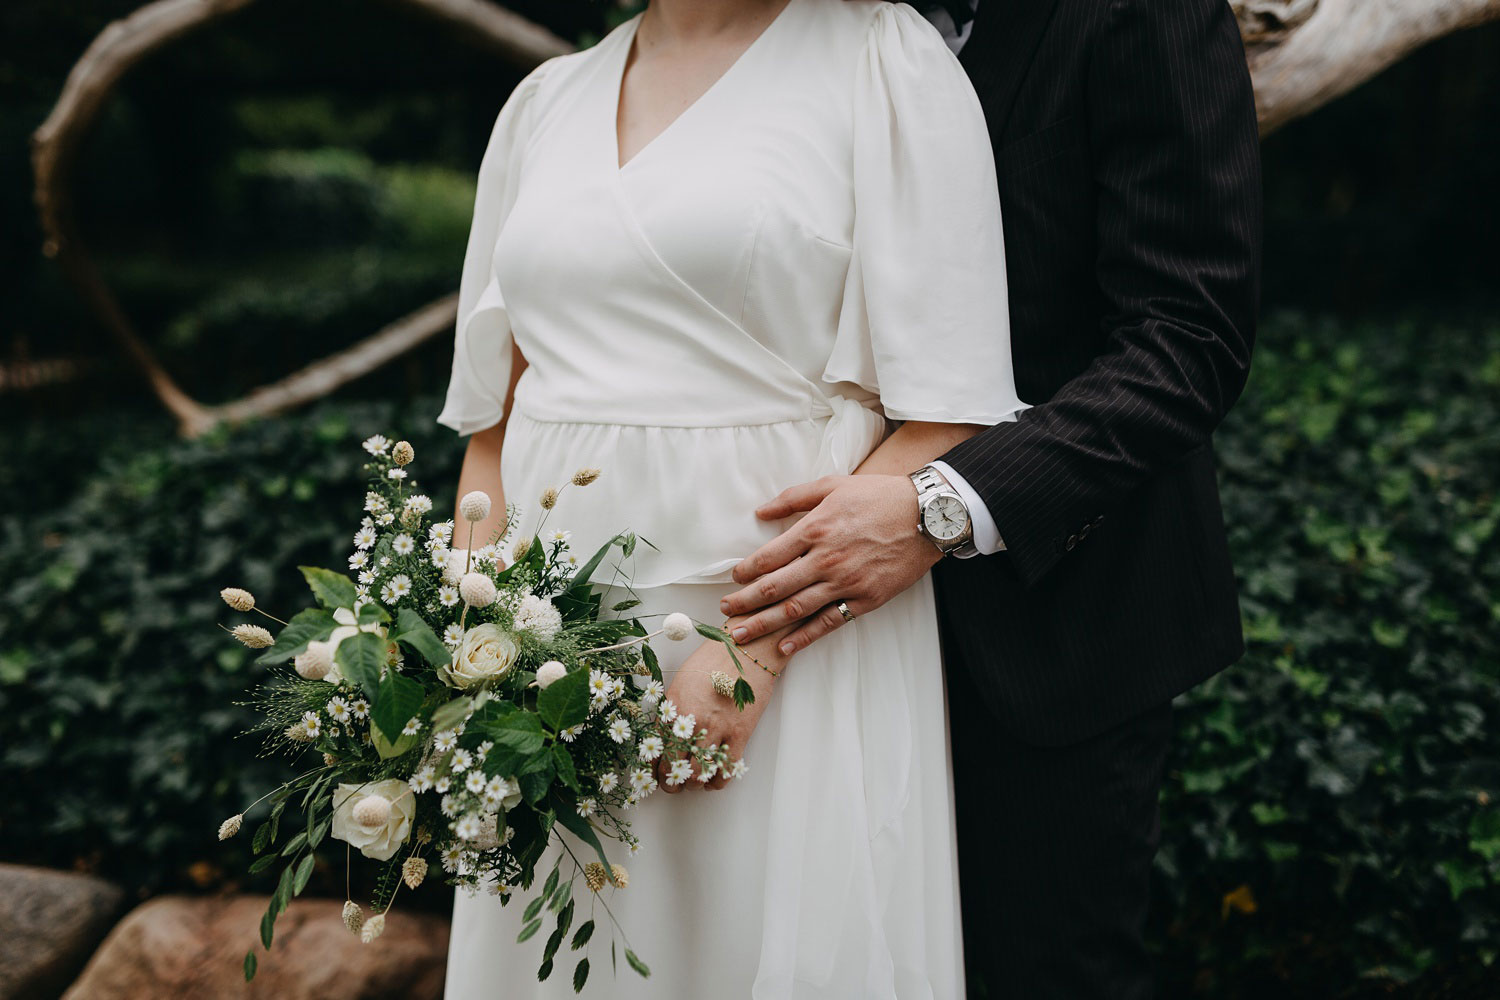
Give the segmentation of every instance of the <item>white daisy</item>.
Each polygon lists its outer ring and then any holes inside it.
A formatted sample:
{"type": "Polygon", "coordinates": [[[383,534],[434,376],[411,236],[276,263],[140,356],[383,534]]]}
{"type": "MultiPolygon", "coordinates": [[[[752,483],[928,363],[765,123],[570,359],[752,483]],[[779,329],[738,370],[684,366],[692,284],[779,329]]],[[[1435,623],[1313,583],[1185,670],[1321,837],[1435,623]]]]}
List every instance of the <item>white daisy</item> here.
{"type": "Polygon", "coordinates": [[[734,779],[738,779],[744,775],[748,769],[748,765],[744,759],[738,759],[731,767],[729,771],[729,776],[734,779]]]}
{"type": "Polygon", "coordinates": [[[382,435],[376,434],[364,441],[362,445],[365,450],[372,455],[380,455],[384,453],[390,444],[389,440],[382,435]]]}
{"type": "Polygon", "coordinates": [[[331,718],[340,723],[348,723],[351,717],[346,699],[337,695],[326,703],[325,710],[331,718]]]}
{"type": "Polygon", "coordinates": [[[570,541],[572,532],[564,530],[556,530],[549,535],[549,541],[556,543],[566,543],[570,541]]]}
{"type": "Polygon", "coordinates": [[[367,492],[364,510],[370,513],[376,513],[386,508],[386,502],[383,497],[376,493],[372,492],[367,492]]]}
{"type": "Polygon", "coordinates": [[[361,550],[357,550],[348,558],[348,565],[350,569],[358,570],[364,568],[368,563],[369,557],[368,552],[361,550]]]}
{"type": "Polygon", "coordinates": [[[572,743],[581,732],[584,727],[580,724],[561,730],[558,735],[565,742],[572,743]]]}
{"type": "Polygon", "coordinates": [[[444,585],[438,589],[438,600],[445,607],[453,607],[460,601],[460,594],[456,587],[444,585]]]}
{"type": "Polygon", "coordinates": [[[692,763],[685,759],[679,759],[672,764],[666,779],[668,785],[676,786],[684,783],[692,774],[692,763]]]}
{"type": "Polygon", "coordinates": [[[462,642],[465,631],[459,624],[453,623],[446,627],[443,634],[443,640],[449,647],[456,647],[462,642]]]}
{"type": "Polygon", "coordinates": [[[664,741],[658,736],[653,735],[642,739],[639,745],[638,752],[640,759],[646,761],[654,761],[660,756],[664,749],[664,741]]]}
{"type": "Polygon", "coordinates": [[[437,779],[434,783],[434,790],[440,794],[447,793],[450,786],[450,778],[446,775],[437,779]]]}
{"type": "Polygon", "coordinates": [[[490,740],[483,740],[475,749],[475,756],[477,761],[483,761],[489,752],[494,746],[494,742],[490,740]]]}
{"type": "Polygon", "coordinates": [[[454,527],[452,520],[433,524],[429,528],[429,538],[437,541],[448,542],[452,538],[454,527]]]}
{"type": "Polygon", "coordinates": [[[484,774],[481,771],[475,770],[469,772],[465,780],[465,787],[467,791],[477,794],[484,790],[486,783],[484,774]]]}
{"type": "Polygon", "coordinates": [[[642,702],[659,702],[664,696],[664,686],[662,682],[653,679],[644,686],[642,697],[642,702]]]}
{"type": "Polygon", "coordinates": [[[623,744],[631,737],[631,730],[628,723],[624,718],[616,717],[611,722],[608,729],[608,736],[618,744],[623,744]]]}
{"type": "Polygon", "coordinates": [[[360,571],[358,575],[358,583],[367,587],[375,582],[377,578],[377,574],[371,570],[366,569],[360,571]]]}
{"type": "Polygon", "coordinates": [[[604,672],[597,670],[591,670],[588,685],[591,697],[592,707],[596,710],[608,704],[611,698],[613,687],[611,680],[604,672]]]}
{"type": "Polygon", "coordinates": [[[410,535],[403,532],[396,535],[392,541],[392,549],[398,556],[406,556],[414,552],[416,547],[414,541],[410,535]]]}
{"type": "Polygon", "coordinates": [[[402,736],[414,736],[422,729],[423,725],[419,719],[413,717],[407,721],[402,730],[402,736]]]}
{"type": "Polygon", "coordinates": [[[424,514],[431,511],[432,507],[432,502],[429,497],[422,495],[413,495],[406,500],[405,505],[406,509],[411,512],[417,514],[424,514]]]}
{"type": "Polygon", "coordinates": [[[445,817],[453,818],[458,814],[459,808],[456,797],[450,794],[444,794],[440,802],[440,810],[445,817]]]}
{"type": "Polygon", "coordinates": [[[370,708],[369,704],[364,698],[358,698],[351,704],[350,709],[353,715],[356,720],[363,720],[368,717],[370,708]]]}
{"type": "Polygon", "coordinates": [[[453,751],[451,763],[451,769],[454,774],[461,773],[469,768],[472,764],[472,757],[468,750],[460,748],[453,751]]]}
{"type": "Polygon", "coordinates": [[[404,469],[398,468],[393,468],[387,471],[388,478],[395,480],[404,480],[408,474],[404,469]]]}
{"type": "Polygon", "coordinates": [[[390,579],[382,588],[382,599],[389,604],[393,604],[410,593],[412,586],[410,578],[404,574],[398,574],[390,579]]]}
{"type": "Polygon", "coordinates": [[[710,760],[702,764],[698,778],[700,782],[706,783],[711,780],[718,770],[718,764],[714,761],[710,760]]]}
{"type": "Polygon", "coordinates": [[[672,725],[672,732],[674,736],[683,739],[690,739],[695,734],[695,716],[691,714],[679,715],[672,725]]]}
{"type": "Polygon", "coordinates": [[[429,542],[428,546],[430,554],[430,561],[433,567],[440,570],[444,570],[447,567],[451,550],[443,545],[429,542]]]}
{"type": "Polygon", "coordinates": [[[321,734],[321,725],[319,717],[316,713],[310,711],[305,712],[299,725],[308,740],[316,739],[321,734]]]}
{"type": "Polygon", "coordinates": [[[456,873],[463,862],[465,853],[463,848],[455,842],[440,852],[439,857],[445,870],[451,873],[456,873]]]}
{"type": "Polygon", "coordinates": [[[433,779],[434,769],[430,764],[417,771],[410,780],[410,785],[415,792],[421,793],[431,790],[434,783],[433,779]]]}
{"type": "Polygon", "coordinates": [[[481,829],[480,819],[472,814],[466,814],[454,825],[453,829],[456,836],[464,840],[473,840],[479,836],[481,829]]]}
{"type": "Polygon", "coordinates": [[[444,730],[437,733],[434,738],[434,749],[440,753],[445,753],[452,749],[456,746],[457,734],[452,730],[444,730]]]}
{"type": "Polygon", "coordinates": [[[644,768],[636,768],[630,773],[629,782],[631,789],[635,792],[640,793],[648,791],[656,786],[656,781],[650,769],[644,768]]]}
{"type": "Polygon", "coordinates": [[[360,550],[368,550],[375,544],[377,537],[373,527],[369,526],[362,526],[356,533],[353,538],[353,544],[360,550]]]}
{"type": "Polygon", "coordinates": [[[586,818],[594,814],[597,810],[597,801],[592,798],[584,798],[577,803],[577,810],[579,815],[586,818]]]}
{"type": "Polygon", "coordinates": [[[607,772],[599,777],[599,790],[601,794],[607,794],[613,790],[618,786],[619,780],[618,776],[613,772],[607,772]]]}
{"type": "Polygon", "coordinates": [[[661,705],[660,716],[661,721],[669,723],[677,718],[677,709],[674,703],[669,699],[663,701],[661,705]]]}
{"type": "Polygon", "coordinates": [[[617,698],[624,693],[625,686],[625,682],[623,678],[619,677],[613,677],[610,682],[610,698],[617,698]]]}
{"type": "Polygon", "coordinates": [[[395,517],[394,513],[387,511],[378,515],[376,519],[378,524],[384,526],[389,525],[394,522],[395,517]]]}

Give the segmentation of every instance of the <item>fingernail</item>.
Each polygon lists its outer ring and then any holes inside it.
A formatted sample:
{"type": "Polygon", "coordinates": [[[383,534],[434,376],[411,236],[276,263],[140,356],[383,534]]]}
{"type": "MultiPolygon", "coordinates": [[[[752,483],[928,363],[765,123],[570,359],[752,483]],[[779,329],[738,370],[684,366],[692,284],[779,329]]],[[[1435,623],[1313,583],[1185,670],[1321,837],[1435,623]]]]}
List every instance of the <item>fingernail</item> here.
{"type": "Polygon", "coordinates": [[[748,634],[747,629],[742,627],[736,628],[730,633],[737,643],[744,641],[748,634]]]}
{"type": "Polygon", "coordinates": [[[790,654],[794,652],[795,646],[790,640],[782,643],[779,648],[783,654],[790,654]]]}
{"type": "Polygon", "coordinates": [[[729,603],[727,599],[722,601],[720,605],[721,611],[727,615],[730,611],[729,603]]]}

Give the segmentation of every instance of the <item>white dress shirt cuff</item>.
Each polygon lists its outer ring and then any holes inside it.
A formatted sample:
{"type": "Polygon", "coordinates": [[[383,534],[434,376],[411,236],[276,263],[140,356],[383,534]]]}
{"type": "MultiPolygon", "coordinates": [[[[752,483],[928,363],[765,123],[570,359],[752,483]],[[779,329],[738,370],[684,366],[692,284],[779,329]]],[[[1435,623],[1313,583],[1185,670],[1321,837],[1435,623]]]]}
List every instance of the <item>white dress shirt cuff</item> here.
{"type": "Polygon", "coordinates": [[[965,554],[953,553],[959,558],[967,558],[979,554],[990,555],[1002,550],[1004,546],[998,529],[989,510],[968,482],[954,471],[946,462],[934,461],[928,464],[945,478],[953,490],[962,499],[970,514],[973,544],[976,551],[965,554]]]}

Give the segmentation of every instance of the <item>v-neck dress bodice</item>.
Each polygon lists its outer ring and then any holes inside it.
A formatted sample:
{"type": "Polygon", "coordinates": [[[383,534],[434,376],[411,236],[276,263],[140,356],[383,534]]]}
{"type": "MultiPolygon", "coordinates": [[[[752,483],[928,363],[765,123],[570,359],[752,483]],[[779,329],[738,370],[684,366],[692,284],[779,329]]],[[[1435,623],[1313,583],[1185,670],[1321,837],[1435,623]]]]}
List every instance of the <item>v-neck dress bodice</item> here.
{"type": "Polygon", "coordinates": [[[548,522],[566,525],[584,550],[628,527],[658,546],[637,551],[636,585],[728,581],[731,566],[777,534],[780,527],[754,518],[753,507],[786,487],[824,474],[849,472],[882,440],[891,419],[994,423],[1023,410],[1011,372],[1001,226],[993,163],[973,89],[933,28],[908,6],[840,0],[792,0],[710,88],[621,168],[615,123],[621,82],[639,14],[588,50],[547,61],[520,84],[499,113],[480,167],[472,230],[462,271],[453,375],[440,421],[466,435],[501,420],[513,338],[529,365],[518,382],[502,460],[507,499],[525,506],[577,465],[601,466],[606,474],[588,491],[568,492],[548,522]]]}

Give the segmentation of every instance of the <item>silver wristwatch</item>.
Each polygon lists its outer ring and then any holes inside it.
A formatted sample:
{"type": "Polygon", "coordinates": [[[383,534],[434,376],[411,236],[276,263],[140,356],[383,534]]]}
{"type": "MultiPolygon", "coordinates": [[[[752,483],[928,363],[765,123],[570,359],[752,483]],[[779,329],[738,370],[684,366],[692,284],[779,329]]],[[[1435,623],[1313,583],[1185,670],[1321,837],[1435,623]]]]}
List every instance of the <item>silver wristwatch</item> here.
{"type": "Polygon", "coordinates": [[[972,546],[972,524],[969,510],[960,495],[951,489],[946,480],[932,466],[925,466],[909,476],[916,487],[919,511],[918,530],[946,556],[972,546]]]}

